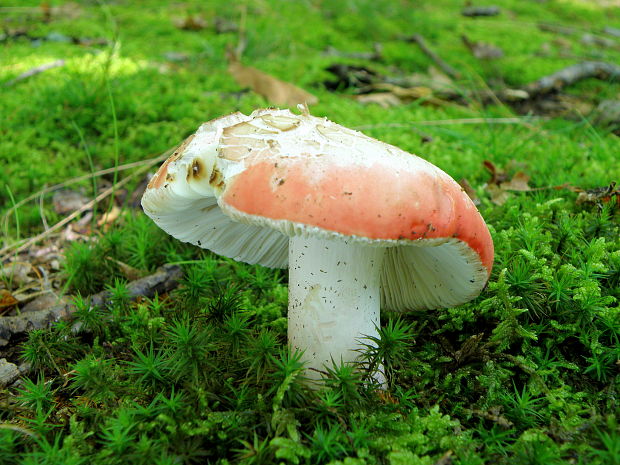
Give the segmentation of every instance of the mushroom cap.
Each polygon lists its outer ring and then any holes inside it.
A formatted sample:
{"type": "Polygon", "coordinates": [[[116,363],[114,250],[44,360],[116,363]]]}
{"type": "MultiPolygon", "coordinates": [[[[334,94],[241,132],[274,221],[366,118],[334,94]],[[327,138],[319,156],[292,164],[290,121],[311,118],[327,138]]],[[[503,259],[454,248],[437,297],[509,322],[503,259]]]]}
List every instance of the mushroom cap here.
{"type": "Polygon", "coordinates": [[[493,245],[488,228],[470,198],[451,177],[432,164],[400,149],[334,123],[308,114],[296,115],[287,110],[263,109],[246,116],[238,112],[205,123],[177,149],[152,178],[142,199],[143,210],[163,229],[174,237],[239,261],[284,269],[288,264],[288,237],[296,235],[311,235],[328,238],[342,238],[350,243],[387,248],[381,279],[383,307],[399,311],[453,306],[472,300],[484,287],[492,269],[493,245]]]}

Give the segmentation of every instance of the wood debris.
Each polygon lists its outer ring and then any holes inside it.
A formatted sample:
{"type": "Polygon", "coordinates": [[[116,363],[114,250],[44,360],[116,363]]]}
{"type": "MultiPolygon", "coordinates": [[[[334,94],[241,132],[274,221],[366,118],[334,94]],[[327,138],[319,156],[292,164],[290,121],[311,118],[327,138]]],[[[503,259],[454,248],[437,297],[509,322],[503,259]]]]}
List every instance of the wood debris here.
{"type": "Polygon", "coordinates": [[[585,61],[562,69],[550,75],[541,78],[529,84],[524,89],[531,95],[538,95],[560,90],[568,86],[585,79],[592,78],[603,80],[612,80],[616,81],[620,79],[620,66],[611,63],[596,61],[585,61]]]}
{"type": "Polygon", "coordinates": [[[0,388],[4,387],[11,384],[21,376],[20,371],[16,365],[7,361],[6,358],[0,358],[0,388]]]}
{"type": "MultiPolygon", "coordinates": [[[[59,299],[57,304],[43,310],[28,312],[13,316],[6,316],[0,317],[0,347],[8,345],[11,340],[24,334],[31,330],[48,328],[58,321],[71,319],[76,309],[72,303],[68,303],[63,299],[59,299]]],[[[156,294],[162,294],[175,288],[182,275],[182,269],[176,265],[164,265],[153,274],[126,284],[131,301],[141,297],[152,297],[156,294]]],[[[106,290],[91,296],[88,300],[92,306],[104,306],[111,303],[111,293],[106,290]]]]}
{"type": "Polygon", "coordinates": [[[581,36],[580,42],[585,45],[590,46],[596,46],[606,48],[617,48],[619,43],[612,39],[595,35],[594,34],[586,33],[581,36]]]}
{"type": "Polygon", "coordinates": [[[373,84],[386,81],[386,78],[368,67],[336,63],[327,67],[326,70],[335,76],[337,80],[327,80],[322,83],[328,90],[337,91],[350,88],[354,89],[359,93],[367,93],[371,91],[373,84]]]}
{"type": "Polygon", "coordinates": [[[620,100],[602,100],[590,116],[591,120],[596,124],[603,127],[611,128],[617,131],[620,127],[620,100]]]}

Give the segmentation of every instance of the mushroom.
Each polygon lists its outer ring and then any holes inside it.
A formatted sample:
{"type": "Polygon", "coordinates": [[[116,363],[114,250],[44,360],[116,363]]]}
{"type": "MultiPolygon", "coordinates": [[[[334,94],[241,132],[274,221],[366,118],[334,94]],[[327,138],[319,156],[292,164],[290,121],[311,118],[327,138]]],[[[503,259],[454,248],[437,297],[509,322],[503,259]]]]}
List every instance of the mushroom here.
{"type": "Polygon", "coordinates": [[[332,361],[356,362],[365,336],[378,336],[380,307],[397,311],[456,306],[477,297],[486,284],[492,267],[493,245],[487,226],[469,197],[453,179],[437,167],[419,157],[322,118],[311,116],[303,106],[301,115],[278,109],[260,109],[247,116],[238,112],[204,123],[193,136],[188,137],[152,178],[142,199],[143,209],[167,234],[238,261],[274,268],[289,268],[288,338],[291,347],[303,351],[307,377],[319,380],[321,369],[332,361]]]}

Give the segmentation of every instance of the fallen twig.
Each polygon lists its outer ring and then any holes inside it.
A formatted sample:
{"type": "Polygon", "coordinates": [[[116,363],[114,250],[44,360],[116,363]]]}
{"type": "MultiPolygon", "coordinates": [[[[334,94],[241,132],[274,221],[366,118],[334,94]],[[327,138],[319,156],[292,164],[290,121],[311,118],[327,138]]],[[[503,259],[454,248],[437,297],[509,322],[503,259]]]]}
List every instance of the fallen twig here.
{"type": "Polygon", "coordinates": [[[445,73],[451,77],[457,79],[461,77],[460,73],[440,57],[431,49],[430,49],[425,40],[424,37],[419,34],[415,34],[407,40],[417,43],[420,48],[427,56],[433,60],[438,67],[445,73]]]}
{"type": "Polygon", "coordinates": [[[530,96],[539,95],[559,90],[567,86],[588,78],[595,78],[603,80],[620,80],[620,66],[611,63],[592,61],[586,61],[565,68],[550,75],[541,78],[527,85],[524,89],[530,96]]]}
{"type": "MultiPolygon", "coordinates": [[[[48,309],[25,313],[17,316],[0,317],[0,347],[8,345],[12,338],[36,329],[48,328],[58,321],[71,319],[76,309],[75,304],[63,302],[48,309]]],[[[153,274],[126,284],[130,300],[134,300],[139,297],[145,297],[150,298],[157,294],[165,293],[175,288],[182,275],[182,269],[176,265],[164,265],[153,274]]],[[[88,300],[91,306],[102,306],[111,303],[111,292],[106,290],[91,296],[88,300]]]]}
{"type": "Polygon", "coordinates": [[[21,81],[33,76],[54,68],[60,67],[65,65],[65,59],[60,59],[53,62],[47,63],[33,68],[19,75],[15,78],[9,81],[4,84],[5,87],[9,87],[21,81]]]}

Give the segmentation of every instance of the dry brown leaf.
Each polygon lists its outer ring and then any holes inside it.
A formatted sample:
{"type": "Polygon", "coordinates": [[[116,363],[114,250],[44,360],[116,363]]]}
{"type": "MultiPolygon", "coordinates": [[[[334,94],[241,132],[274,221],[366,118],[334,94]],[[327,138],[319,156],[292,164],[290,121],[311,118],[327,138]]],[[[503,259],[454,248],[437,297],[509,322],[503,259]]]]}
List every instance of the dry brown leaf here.
{"type": "Polygon", "coordinates": [[[509,192],[503,189],[495,184],[487,184],[486,191],[490,194],[491,202],[497,205],[502,205],[508,200],[510,196],[509,192]]]}
{"type": "Polygon", "coordinates": [[[397,399],[388,392],[382,390],[378,390],[377,393],[378,396],[384,404],[391,404],[396,405],[399,403],[397,399]]]}
{"type": "Polygon", "coordinates": [[[407,102],[424,99],[424,103],[426,103],[438,106],[448,105],[449,102],[432,96],[434,91],[430,88],[425,86],[403,87],[388,83],[380,83],[372,86],[375,89],[385,91],[392,94],[402,102],[407,102]]]}
{"type": "Polygon", "coordinates": [[[68,224],[62,231],[60,235],[60,242],[74,242],[79,240],[86,241],[92,240],[93,239],[89,236],[76,230],[76,224],[68,224]]]}
{"type": "Polygon", "coordinates": [[[533,190],[528,184],[530,179],[530,177],[521,171],[515,173],[511,180],[501,183],[499,187],[504,190],[517,191],[522,191],[524,192],[533,190]]]}
{"type": "Polygon", "coordinates": [[[0,290],[0,314],[1,314],[9,310],[14,306],[18,304],[18,300],[8,291],[3,289],[4,290],[0,290]]]}
{"type": "Polygon", "coordinates": [[[511,191],[518,191],[525,192],[533,190],[528,184],[530,179],[528,175],[521,171],[516,172],[511,178],[504,172],[496,167],[491,161],[485,160],[482,165],[491,173],[491,178],[488,182],[485,189],[490,195],[492,203],[498,205],[502,205],[508,200],[511,191]]]}
{"type": "Polygon", "coordinates": [[[298,104],[305,104],[310,105],[315,104],[319,101],[317,97],[290,83],[282,81],[266,73],[255,68],[243,65],[237,59],[231,59],[229,63],[228,70],[240,86],[247,87],[265,98],[271,103],[278,105],[294,106],[298,104]]]}
{"type": "Polygon", "coordinates": [[[113,223],[117,219],[121,213],[121,209],[115,205],[110,210],[106,212],[101,216],[97,222],[97,224],[99,227],[113,223]]]}
{"type": "Polygon", "coordinates": [[[438,68],[434,66],[429,66],[427,70],[428,76],[437,84],[445,87],[454,85],[454,82],[452,78],[438,68]]]}
{"type": "Polygon", "coordinates": [[[401,105],[403,103],[401,99],[392,93],[390,92],[378,92],[380,93],[364,94],[358,95],[354,97],[355,100],[363,104],[377,104],[384,108],[401,105]]]}
{"type": "Polygon", "coordinates": [[[507,175],[496,167],[494,163],[488,160],[484,160],[483,163],[484,168],[488,170],[492,176],[488,183],[498,185],[502,182],[508,181],[507,175]]]}
{"type": "Polygon", "coordinates": [[[201,30],[207,27],[207,21],[203,18],[199,16],[195,15],[188,15],[184,18],[179,18],[174,20],[174,25],[179,29],[183,30],[196,31],[201,30]]]}
{"type": "Polygon", "coordinates": [[[391,91],[400,98],[414,100],[422,98],[426,98],[431,99],[433,92],[431,88],[423,86],[418,86],[407,88],[396,86],[392,86],[391,91]]]}
{"type": "Polygon", "coordinates": [[[407,81],[418,86],[430,87],[434,92],[446,92],[454,90],[454,81],[446,74],[436,67],[432,66],[428,66],[427,73],[413,73],[407,77],[407,81]]]}

